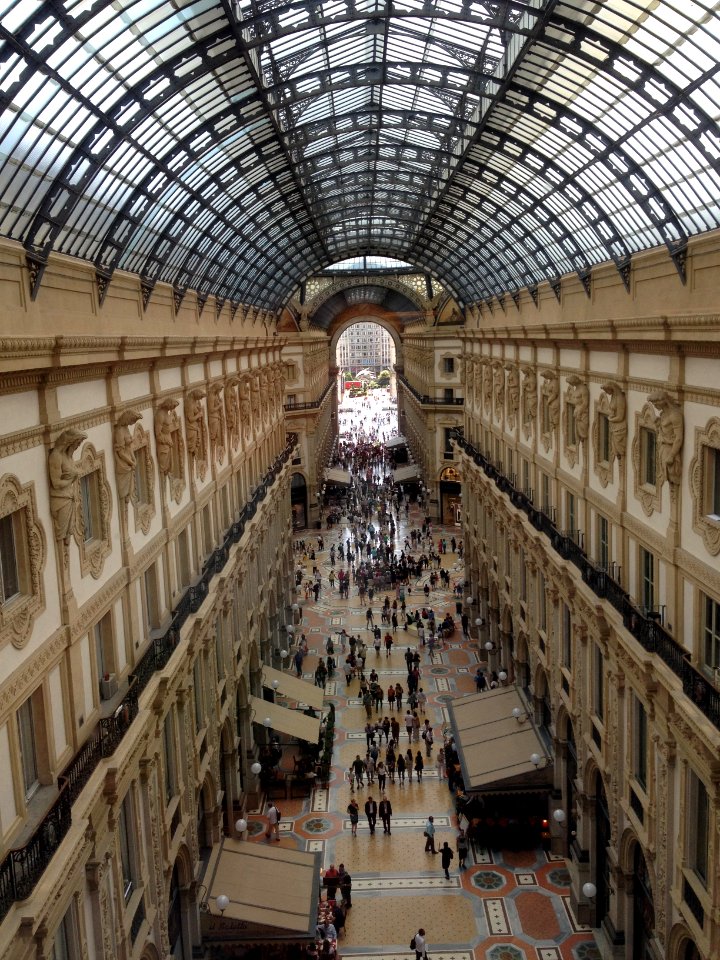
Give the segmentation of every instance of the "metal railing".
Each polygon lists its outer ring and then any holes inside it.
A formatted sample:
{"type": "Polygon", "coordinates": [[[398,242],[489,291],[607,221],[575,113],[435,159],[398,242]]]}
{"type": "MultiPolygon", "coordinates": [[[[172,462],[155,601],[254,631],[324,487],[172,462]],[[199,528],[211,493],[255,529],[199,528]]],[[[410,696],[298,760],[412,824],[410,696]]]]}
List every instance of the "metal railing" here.
{"type": "Polygon", "coordinates": [[[208,558],[199,581],[188,589],[173,612],[173,619],[165,634],[152,640],[149,648],[130,675],[128,688],[118,707],[110,717],[103,718],[58,780],[59,794],[28,840],[20,847],[10,850],[0,864],[0,923],[6,917],[13,903],[25,899],[30,895],[71,826],[73,804],[102,759],[110,757],[115,751],[138,714],[138,699],[154,674],[166,666],[179,641],[181,628],[190,615],[198,610],[207,595],[212,578],[222,571],[229,557],[230,547],[242,537],[248,519],[253,515],[297,445],[297,434],[288,434],[286,445],[236,520],[227,531],[222,543],[208,558]]]}
{"type": "Polygon", "coordinates": [[[681,679],[684,693],[716,728],[720,730],[720,692],[690,660],[690,655],[669,632],[660,621],[655,611],[645,612],[637,605],[612,575],[616,567],[605,568],[593,562],[584,551],[582,543],[572,531],[563,532],[556,527],[553,516],[535,508],[525,492],[517,488],[478,450],[458,432],[454,430],[453,438],[462,451],[496,483],[499,489],[505,492],[515,507],[526,513],[533,527],[548,537],[554,550],[564,559],[572,563],[579,569],[583,580],[599,598],[606,600],[621,614],[624,625],[646,651],[656,655],[681,679]]]}
{"type": "Polygon", "coordinates": [[[283,404],[284,412],[301,411],[311,409],[316,409],[320,407],[324,401],[328,393],[336,384],[336,380],[330,380],[317,400],[298,403],[296,402],[283,404]]]}
{"type": "Polygon", "coordinates": [[[424,405],[439,405],[460,406],[464,405],[464,398],[460,397],[432,397],[428,395],[419,393],[408,381],[404,375],[396,372],[396,377],[415,398],[420,403],[424,405]]]}

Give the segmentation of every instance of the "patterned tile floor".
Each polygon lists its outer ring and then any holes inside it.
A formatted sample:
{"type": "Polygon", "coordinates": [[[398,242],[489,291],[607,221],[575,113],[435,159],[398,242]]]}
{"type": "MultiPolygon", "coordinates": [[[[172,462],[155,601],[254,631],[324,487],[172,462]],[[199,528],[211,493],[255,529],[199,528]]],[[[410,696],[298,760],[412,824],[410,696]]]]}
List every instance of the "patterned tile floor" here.
{"type": "MultiPolygon", "coordinates": [[[[337,710],[337,732],[333,773],[329,790],[316,789],[310,798],[278,801],[282,811],[281,844],[322,852],[324,866],[343,862],[353,878],[353,904],[340,945],[344,958],[409,958],[408,940],[420,925],[426,928],[431,960],[600,960],[591,932],[577,924],[569,907],[569,882],[564,862],[537,850],[521,854],[478,851],[468,859],[468,869],[459,872],[455,859],[448,882],[438,861],[424,851],[423,824],[430,813],[436,818],[438,847],[446,838],[454,849],[456,826],[452,796],[438,774],[434,759],[429,759],[422,783],[388,784],[386,791],[393,807],[392,835],[370,834],[361,807],[369,794],[381,798],[376,784],[356,791],[362,814],[357,837],[352,837],[346,811],[351,794],[345,772],[356,753],[365,753],[364,711],[359,704],[357,679],[347,686],[341,674],[326,690],[337,710]]],[[[343,627],[350,633],[371,636],[365,629],[365,610],[354,591],[346,602],[328,587],[329,547],[340,540],[340,531],[323,531],[325,550],[316,557],[324,578],[319,602],[304,602],[302,630],[308,638],[311,653],[304,663],[305,678],[312,681],[318,654],[323,654],[326,638],[343,627]]],[[[447,714],[442,708],[449,698],[474,692],[473,674],[478,657],[471,645],[456,641],[432,658],[422,650],[422,685],[428,695],[427,714],[433,724],[437,746],[447,714]]],[[[415,632],[398,630],[393,655],[376,657],[371,645],[366,663],[367,674],[374,665],[386,689],[391,676],[405,685],[404,650],[417,645],[415,632]]],[[[449,592],[435,591],[429,599],[437,613],[455,609],[449,592]]],[[[446,554],[442,560],[454,579],[462,576],[462,566],[456,554],[446,554]]],[[[422,524],[418,509],[412,509],[408,523],[401,523],[399,544],[411,527],[422,524]]],[[[424,603],[422,583],[413,586],[407,603],[411,609],[424,603]]],[[[262,817],[251,818],[249,837],[262,843],[262,817]]],[[[436,528],[433,535],[450,537],[457,536],[457,528],[436,528]]],[[[401,722],[401,745],[407,750],[407,738],[401,722]]],[[[374,603],[379,613],[384,593],[374,603]]]]}

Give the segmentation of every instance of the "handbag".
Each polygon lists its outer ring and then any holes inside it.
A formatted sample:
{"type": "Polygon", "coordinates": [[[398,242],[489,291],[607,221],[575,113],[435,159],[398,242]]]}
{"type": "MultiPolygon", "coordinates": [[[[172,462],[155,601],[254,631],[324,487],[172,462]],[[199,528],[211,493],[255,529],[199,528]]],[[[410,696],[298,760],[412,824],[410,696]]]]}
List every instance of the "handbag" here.
{"type": "Polygon", "coordinates": [[[415,951],[416,947],[416,940],[415,936],[413,936],[410,942],[410,949],[415,951]]]}
{"type": "Polygon", "coordinates": [[[425,830],[423,835],[426,839],[427,838],[429,837],[429,833],[426,831],[425,830]]]}

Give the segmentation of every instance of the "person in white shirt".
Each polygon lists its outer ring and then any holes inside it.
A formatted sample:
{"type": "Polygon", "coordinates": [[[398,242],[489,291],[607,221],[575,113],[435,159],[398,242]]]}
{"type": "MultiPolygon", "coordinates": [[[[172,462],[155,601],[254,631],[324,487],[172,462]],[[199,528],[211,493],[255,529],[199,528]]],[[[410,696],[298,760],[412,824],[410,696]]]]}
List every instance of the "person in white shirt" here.
{"type": "Polygon", "coordinates": [[[415,935],[415,956],[416,960],[424,960],[427,956],[427,942],[425,938],[425,929],[421,927],[415,935]]]}
{"type": "Polygon", "coordinates": [[[267,812],[268,825],[266,833],[266,839],[270,840],[273,834],[275,835],[275,839],[279,841],[279,813],[277,807],[272,803],[270,803],[267,812]]]}

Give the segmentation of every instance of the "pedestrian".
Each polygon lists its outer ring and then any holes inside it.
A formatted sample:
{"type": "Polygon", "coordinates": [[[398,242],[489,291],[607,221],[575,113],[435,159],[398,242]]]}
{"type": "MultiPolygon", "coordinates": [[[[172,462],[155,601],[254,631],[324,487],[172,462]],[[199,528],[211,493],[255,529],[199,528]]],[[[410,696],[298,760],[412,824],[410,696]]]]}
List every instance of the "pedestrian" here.
{"type": "Polygon", "coordinates": [[[395,689],[394,684],[390,684],[387,691],[387,698],[390,710],[393,711],[395,707],[395,689]]]}
{"type": "Polygon", "coordinates": [[[404,690],[399,681],[395,686],[395,700],[397,709],[399,712],[402,708],[402,701],[404,690]]]}
{"type": "Polygon", "coordinates": [[[356,799],[352,797],[347,807],[347,812],[349,816],[351,825],[351,832],[352,836],[357,836],[357,827],[359,819],[359,805],[356,799]]]}
{"type": "Polygon", "coordinates": [[[390,658],[393,643],[393,639],[392,634],[386,633],[384,638],[384,642],[386,650],[386,656],[390,658]]]}
{"type": "Polygon", "coordinates": [[[412,714],[412,738],[415,743],[419,742],[420,736],[420,723],[419,716],[415,710],[412,714]]]}
{"type": "Polygon", "coordinates": [[[438,852],[435,848],[435,833],[434,820],[433,816],[429,816],[425,825],[424,834],[426,839],[425,846],[425,852],[430,852],[435,855],[438,852]]]}
{"type": "Polygon", "coordinates": [[[386,795],[384,793],[382,799],[379,805],[378,811],[383,824],[384,833],[391,834],[391,826],[392,806],[386,795]]]}
{"type": "Polygon", "coordinates": [[[384,762],[381,759],[376,766],[376,773],[378,782],[378,786],[380,790],[384,791],[386,786],[386,778],[387,770],[384,762]]]}
{"type": "Polygon", "coordinates": [[[422,687],[418,690],[417,696],[418,708],[424,716],[426,712],[427,696],[422,687]]]}
{"type": "Polygon", "coordinates": [[[363,786],[363,779],[365,768],[365,763],[358,753],[352,764],[353,769],[357,786],[359,788],[363,786]]]}
{"type": "Polygon", "coordinates": [[[412,939],[411,948],[415,950],[415,960],[427,960],[427,943],[425,937],[425,932],[424,928],[420,928],[412,939]]]}
{"type": "Polygon", "coordinates": [[[422,774],[424,767],[424,763],[421,751],[419,749],[415,757],[414,768],[418,782],[422,782],[422,774]]]}
{"type": "Polygon", "coordinates": [[[269,804],[267,812],[267,817],[268,823],[265,835],[266,840],[270,840],[274,833],[276,841],[280,840],[279,832],[280,816],[280,811],[272,801],[269,804]]]}
{"type": "Polygon", "coordinates": [[[373,612],[371,607],[368,607],[366,611],[366,629],[371,629],[374,624],[373,612]]]}
{"type": "Polygon", "coordinates": [[[412,739],[413,727],[413,715],[408,708],[404,719],[405,727],[408,737],[409,743],[412,739]]]}
{"type": "Polygon", "coordinates": [[[414,763],[413,753],[411,748],[409,747],[405,755],[406,773],[407,773],[409,782],[412,783],[412,775],[414,763]]]}
{"type": "Polygon", "coordinates": [[[367,800],[364,807],[370,830],[370,834],[374,836],[378,810],[378,806],[377,802],[373,800],[372,796],[368,796],[367,800]]]}
{"type": "Polygon", "coordinates": [[[459,869],[466,869],[466,860],[468,855],[469,849],[468,839],[464,830],[460,827],[456,842],[456,848],[458,853],[459,869]]]}
{"type": "Polygon", "coordinates": [[[424,739],[426,748],[426,757],[431,757],[434,740],[434,736],[432,728],[430,725],[428,720],[425,721],[425,726],[422,733],[422,738],[424,739]]]}
{"type": "Polygon", "coordinates": [[[345,868],[344,864],[341,863],[338,868],[340,879],[340,890],[345,909],[347,910],[352,907],[352,898],[351,894],[352,888],[352,878],[348,871],[345,868]]]}
{"type": "Polygon", "coordinates": [[[450,880],[449,869],[450,863],[454,858],[454,854],[447,841],[445,841],[441,850],[441,864],[444,870],[446,879],[450,880]]]}
{"type": "Polygon", "coordinates": [[[405,757],[400,753],[397,760],[397,765],[398,779],[401,786],[403,786],[405,781],[406,765],[405,757]]]}
{"type": "Polygon", "coordinates": [[[327,900],[332,901],[336,900],[338,885],[339,887],[339,874],[337,869],[332,862],[325,872],[323,881],[327,891],[327,900]]]}
{"type": "Polygon", "coordinates": [[[396,744],[399,742],[400,730],[400,726],[399,721],[396,716],[393,716],[390,721],[391,727],[391,736],[396,744]]]}
{"type": "Polygon", "coordinates": [[[444,780],[446,777],[446,772],[445,751],[443,747],[441,747],[436,758],[436,762],[439,780],[444,780]]]}

